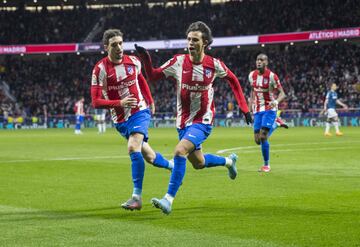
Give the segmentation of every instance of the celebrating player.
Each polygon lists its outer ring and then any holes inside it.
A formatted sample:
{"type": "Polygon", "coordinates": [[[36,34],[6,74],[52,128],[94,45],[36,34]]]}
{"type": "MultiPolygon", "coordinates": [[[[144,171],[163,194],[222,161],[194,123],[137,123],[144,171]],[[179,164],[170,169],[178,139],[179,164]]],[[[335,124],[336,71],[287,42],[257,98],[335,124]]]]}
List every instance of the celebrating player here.
{"type": "Polygon", "coordinates": [[[132,197],[127,201],[121,205],[125,209],[136,210],[140,210],[142,206],[141,196],[144,173],[144,159],[155,166],[172,170],[172,164],[163,158],[160,153],[155,153],[147,142],[148,138],[148,129],[151,115],[149,107],[154,111],[154,105],[150,90],[145,79],[141,73],[141,63],[136,56],[123,55],[123,35],[121,31],[117,29],[110,29],[104,32],[103,39],[103,43],[108,55],[97,63],[93,70],[91,88],[92,105],[96,108],[103,108],[110,109],[111,116],[118,132],[128,140],[128,150],[131,160],[133,185],[134,185],[132,197]]]}
{"type": "Polygon", "coordinates": [[[223,62],[205,54],[205,50],[212,42],[212,36],[210,28],[203,22],[198,21],[191,24],[186,31],[189,54],[180,54],[176,55],[159,68],[153,68],[150,55],[145,48],[135,45],[135,47],[145,65],[145,70],[150,80],[159,80],[165,78],[171,78],[176,81],[177,93],[177,114],[176,125],[180,140],[175,149],[174,154],[174,166],[166,195],[161,199],[153,198],[152,203],[155,207],[159,208],[166,214],[170,213],[173,200],[182,182],[186,168],[186,158],[190,161],[195,169],[209,168],[219,166],[225,166],[228,170],[229,177],[234,180],[237,174],[236,163],[237,158],[236,154],[232,154],[228,157],[223,157],[211,154],[203,154],[201,148],[201,144],[207,139],[211,132],[215,113],[215,108],[213,99],[214,95],[213,83],[216,78],[225,78],[229,83],[242,112],[245,114],[247,123],[251,123],[251,117],[237,77],[227,68],[223,62]]]}
{"type": "Polygon", "coordinates": [[[259,171],[264,172],[270,172],[270,166],[269,162],[270,154],[270,146],[268,139],[277,126],[276,122],[278,105],[286,96],[277,75],[267,68],[268,64],[268,57],[264,54],[258,54],[256,61],[256,70],[249,73],[249,81],[252,87],[251,96],[249,106],[249,108],[253,110],[254,116],[254,135],[256,144],[261,145],[261,149],[264,162],[263,166],[261,167],[259,171]],[[274,97],[274,91],[276,89],[280,92],[276,100],[274,97]]]}
{"type": "Polygon", "coordinates": [[[81,126],[84,120],[85,113],[84,112],[84,97],[81,97],[75,104],[74,109],[76,118],[75,133],[76,135],[83,134],[81,130],[81,126]]]}
{"type": "Polygon", "coordinates": [[[337,88],[337,84],[336,83],[332,83],[330,92],[329,90],[328,92],[324,103],[324,110],[323,110],[327,115],[326,127],[324,135],[327,136],[333,136],[330,132],[330,126],[332,122],[334,126],[336,131],[336,135],[338,136],[342,136],[343,134],[339,129],[339,121],[337,112],[335,111],[336,105],[337,104],[341,105],[341,106],[347,110],[348,106],[339,100],[336,92],[337,88]]]}

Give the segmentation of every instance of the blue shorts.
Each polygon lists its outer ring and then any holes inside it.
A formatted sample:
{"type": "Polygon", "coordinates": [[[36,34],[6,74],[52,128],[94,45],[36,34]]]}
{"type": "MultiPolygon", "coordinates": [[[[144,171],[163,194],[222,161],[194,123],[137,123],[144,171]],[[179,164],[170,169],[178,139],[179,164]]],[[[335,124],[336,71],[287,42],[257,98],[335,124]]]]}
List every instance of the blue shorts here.
{"type": "Polygon", "coordinates": [[[201,149],[201,145],[207,138],[210,134],[212,129],[212,126],[207,124],[196,123],[182,129],[177,129],[179,137],[179,140],[185,139],[193,143],[195,147],[195,150],[199,150],[201,149]]]}
{"type": "Polygon", "coordinates": [[[253,124],[254,132],[257,133],[262,128],[267,128],[270,130],[272,129],[276,119],[277,115],[276,116],[276,111],[271,110],[267,110],[267,111],[258,112],[254,114],[254,126],[253,124]]]}
{"type": "Polygon", "coordinates": [[[115,124],[115,126],[117,130],[121,135],[127,139],[129,139],[130,135],[134,133],[140,133],[144,135],[144,141],[147,142],[148,138],[148,130],[150,122],[151,114],[149,109],[147,109],[135,113],[134,115],[130,116],[128,120],[124,122],[115,124]]]}
{"type": "Polygon", "coordinates": [[[82,115],[76,115],[76,124],[82,124],[84,120],[84,116],[82,115]]]}

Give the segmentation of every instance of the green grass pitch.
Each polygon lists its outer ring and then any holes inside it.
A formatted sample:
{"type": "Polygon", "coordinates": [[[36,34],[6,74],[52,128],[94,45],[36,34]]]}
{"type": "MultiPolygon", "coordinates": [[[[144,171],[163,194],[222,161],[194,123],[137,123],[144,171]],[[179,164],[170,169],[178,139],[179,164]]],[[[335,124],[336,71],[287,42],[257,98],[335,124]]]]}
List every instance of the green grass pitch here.
{"type": "MultiPolygon", "coordinates": [[[[323,137],[323,128],[306,128],[278,129],[270,139],[272,173],[263,175],[257,172],[262,160],[259,146],[254,145],[251,128],[216,128],[203,146],[204,151],[214,153],[222,150],[222,155],[229,155],[228,148],[239,155],[237,180],[233,181],[227,177],[227,171],[224,167],[200,170],[194,170],[188,162],[186,175],[173,206],[173,211],[168,217],[150,206],[151,197],[162,197],[166,191],[170,172],[146,165],[143,195],[143,209],[138,212],[125,211],[119,208],[119,204],[129,198],[132,190],[129,161],[126,144],[113,128],[104,135],[98,135],[95,129],[84,129],[84,135],[76,136],[71,129],[0,131],[0,246],[195,246],[360,246],[360,128],[342,128],[344,137],[323,137]]],[[[169,158],[177,142],[176,129],[150,129],[150,144],[169,158]]]]}

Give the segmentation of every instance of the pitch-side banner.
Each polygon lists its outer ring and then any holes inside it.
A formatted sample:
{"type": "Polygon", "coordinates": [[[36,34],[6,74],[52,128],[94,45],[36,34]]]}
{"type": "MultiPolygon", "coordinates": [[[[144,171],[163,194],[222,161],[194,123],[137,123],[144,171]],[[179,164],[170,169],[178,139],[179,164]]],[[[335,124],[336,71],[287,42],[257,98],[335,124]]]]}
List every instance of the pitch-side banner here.
{"type": "Polygon", "coordinates": [[[294,42],[322,40],[344,39],[347,38],[355,38],[360,37],[360,27],[353,28],[346,28],[329,30],[313,31],[302,32],[288,33],[270,34],[264,35],[259,35],[259,43],[281,43],[294,42]]]}
{"type": "Polygon", "coordinates": [[[23,54],[52,53],[73,53],[77,51],[77,44],[73,43],[74,44],[49,44],[27,45],[12,45],[0,46],[0,54],[23,54]]]}
{"type": "MultiPolygon", "coordinates": [[[[242,36],[220,37],[215,38],[212,47],[238,46],[245,45],[252,45],[272,43],[280,43],[299,42],[319,40],[327,40],[355,38],[360,38],[360,27],[355,27],[353,28],[346,28],[326,30],[287,33],[283,33],[259,35],[242,36]]],[[[42,54],[51,53],[64,53],[87,52],[99,52],[103,51],[103,45],[100,43],[70,43],[68,44],[42,44],[32,45],[34,44],[26,45],[0,45],[0,54],[34,54],[38,53],[42,54]]],[[[141,41],[129,42],[124,42],[124,50],[129,51],[134,50],[134,44],[136,43],[150,50],[175,49],[185,49],[187,45],[186,39],[176,39],[172,40],[141,41]]]]}

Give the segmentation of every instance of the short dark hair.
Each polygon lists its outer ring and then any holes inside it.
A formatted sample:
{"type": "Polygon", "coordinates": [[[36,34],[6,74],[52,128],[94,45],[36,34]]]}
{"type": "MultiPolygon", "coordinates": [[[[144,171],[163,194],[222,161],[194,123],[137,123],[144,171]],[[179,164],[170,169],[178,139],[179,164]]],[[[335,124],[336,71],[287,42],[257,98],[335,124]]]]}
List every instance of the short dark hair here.
{"type": "Polygon", "coordinates": [[[190,24],[186,32],[186,37],[190,32],[199,31],[203,34],[202,35],[203,41],[207,41],[207,43],[206,47],[208,47],[213,41],[212,32],[210,28],[204,22],[200,21],[197,21],[190,24]]]}
{"type": "Polygon", "coordinates": [[[256,56],[258,57],[259,56],[265,56],[268,61],[268,56],[264,53],[260,53],[256,56]]]}
{"type": "Polygon", "coordinates": [[[111,37],[119,36],[123,37],[123,33],[118,29],[109,29],[105,31],[103,35],[102,41],[104,45],[108,45],[109,43],[109,39],[113,38],[111,37]]]}

